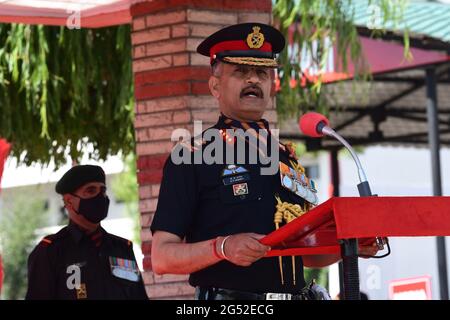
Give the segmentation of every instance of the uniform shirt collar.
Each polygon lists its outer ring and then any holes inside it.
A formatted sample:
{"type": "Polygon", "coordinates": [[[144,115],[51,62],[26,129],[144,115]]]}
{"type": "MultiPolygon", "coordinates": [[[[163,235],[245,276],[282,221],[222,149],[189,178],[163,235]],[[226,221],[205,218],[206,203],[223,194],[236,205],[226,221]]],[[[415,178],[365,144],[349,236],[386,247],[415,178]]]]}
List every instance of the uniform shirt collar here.
{"type": "Polygon", "coordinates": [[[228,117],[222,113],[221,114],[217,124],[220,128],[224,128],[243,129],[244,131],[248,129],[252,128],[258,131],[262,129],[269,130],[269,125],[268,121],[264,119],[260,119],[259,121],[249,122],[239,121],[228,117]]]}
{"type": "MultiPolygon", "coordinates": [[[[90,236],[84,231],[75,223],[72,221],[70,221],[68,227],[70,234],[77,244],[85,237],[91,240],[90,236]]],[[[100,225],[99,227],[95,232],[94,230],[94,234],[100,232],[104,235],[106,232],[100,225]]]]}

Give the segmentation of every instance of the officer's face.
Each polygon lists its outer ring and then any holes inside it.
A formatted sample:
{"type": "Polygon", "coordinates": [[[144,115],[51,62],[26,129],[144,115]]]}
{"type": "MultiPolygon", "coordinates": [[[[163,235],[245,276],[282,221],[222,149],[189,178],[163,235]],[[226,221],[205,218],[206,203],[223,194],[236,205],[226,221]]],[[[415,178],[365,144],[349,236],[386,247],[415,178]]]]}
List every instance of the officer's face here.
{"type": "Polygon", "coordinates": [[[221,63],[218,71],[210,79],[209,83],[211,92],[218,100],[221,111],[226,115],[240,121],[255,121],[260,119],[266,109],[272,102],[270,95],[270,91],[272,82],[272,69],[264,67],[240,65],[234,65],[225,63],[221,63]]]}
{"type": "Polygon", "coordinates": [[[106,187],[104,183],[98,182],[92,182],[86,184],[82,186],[74,192],[73,192],[76,196],[70,194],[66,194],[63,196],[64,202],[66,207],[69,212],[69,218],[79,225],[88,230],[93,228],[97,225],[85,219],[82,215],[80,215],[75,213],[79,211],[80,199],[88,199],[96,197],[100,193],[106,196],[106,187]]]}
{"type": "Polygon", "coordinates": [[[92,198],[96,196],[100,193],[101,193],[106,196],[106,189],[107,191],[105,184],[100,182],[92,182],[84,185],[75,191],[74,194],[81,198],[86,199],[92,198]]]}

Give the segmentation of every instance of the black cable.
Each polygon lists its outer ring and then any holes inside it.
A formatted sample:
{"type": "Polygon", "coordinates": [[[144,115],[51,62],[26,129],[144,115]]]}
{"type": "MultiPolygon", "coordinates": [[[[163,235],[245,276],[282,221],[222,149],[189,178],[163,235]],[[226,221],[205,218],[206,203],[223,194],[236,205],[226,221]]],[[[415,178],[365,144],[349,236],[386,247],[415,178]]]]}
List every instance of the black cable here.
{"type": "Polygon", "coordinates": [[[386,242],[386,244],[388,251],[386,254],[379,256],[363,255],[358,255],[358,257],[365,258],[372,258],[379,259],[384,258],[390,255],[391,251],[391,249],[389,243],[390,242],[386,242]]]}

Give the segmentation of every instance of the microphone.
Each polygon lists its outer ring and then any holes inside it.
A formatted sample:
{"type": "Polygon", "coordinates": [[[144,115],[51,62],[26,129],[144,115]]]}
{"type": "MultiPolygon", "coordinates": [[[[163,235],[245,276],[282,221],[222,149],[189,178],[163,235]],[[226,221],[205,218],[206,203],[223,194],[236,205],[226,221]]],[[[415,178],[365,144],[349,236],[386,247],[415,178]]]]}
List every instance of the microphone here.
{"type": "Polygon", "coordinates": [[[308,136],[317,138],[318,137],[322,137],[325,135],[330,136],[336,139],[344,145],[350,153],[354,160],[357,167],[360,184],[358,184],[358,189],[361,196],[370,196],[372,195],[368,181],[366,175],[359,159],[355,151],[342,136],[335,132],[329,125],[329,120],[323,115],[319,113],[313,112],[308,112],[301,117],[299,122],[299,126],[302,133],[308,136]]]}
{"type": "MultiPolygon", "coordinates": [[[[370,186],[363,168],[359,159],[355,151],[345,139],[331,128],[329,121],[324,115],[314,112],[308,112],[301,117],[299,121],[299,126],[302,133],[308,136],[317,138],[325,135],[333,137],[343,144],[350,153],[357,167],[360,184],[357,185],[360,196],[372,196],[370,186]]],[[[384,244],[386,244],[386,238],[382,238],[376,237],[376,242],[380,250],[384,248],[384,244]]]]}

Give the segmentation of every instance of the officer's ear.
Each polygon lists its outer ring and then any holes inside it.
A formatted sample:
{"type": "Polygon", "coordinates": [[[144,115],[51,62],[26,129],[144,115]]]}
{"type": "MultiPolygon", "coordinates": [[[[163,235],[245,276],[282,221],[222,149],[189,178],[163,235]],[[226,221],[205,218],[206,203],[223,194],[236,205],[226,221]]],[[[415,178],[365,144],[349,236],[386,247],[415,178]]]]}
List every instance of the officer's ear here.
{"type": "Polygon", "coordinates": [[[72,195],[68,194],[64,194],[63,197],[64,206],[68,209],[74,210],[74,200],[72,195]]]}
{"type": "Polygon", "coordinates": [[[220,96],[219,87],[220,89],[220,82],[219,78],[213,75],[209,77],[209,83],[208,81],[210,91],[213,96],[218,99],[220,96]]]}

